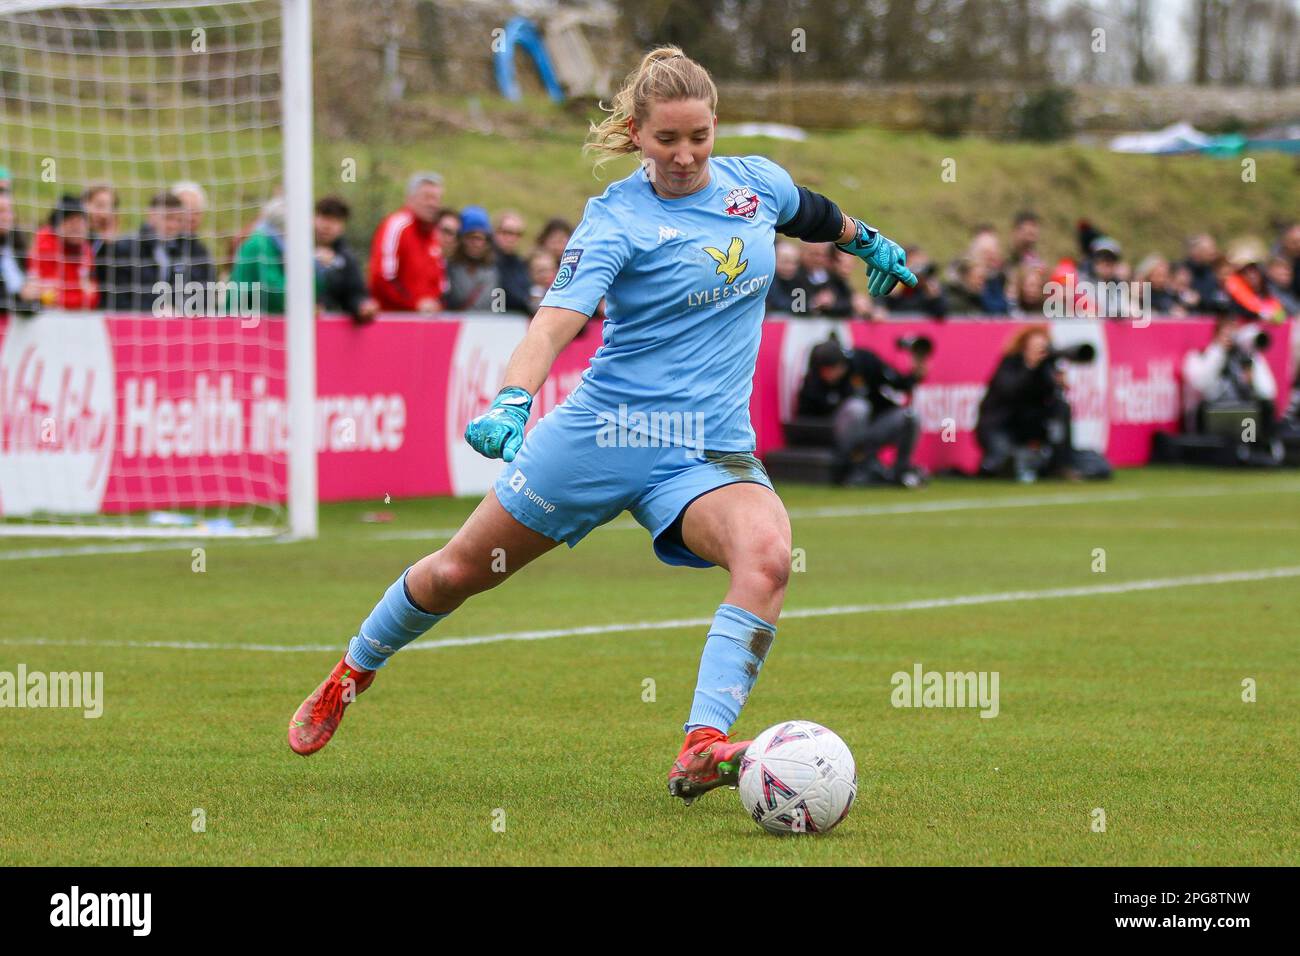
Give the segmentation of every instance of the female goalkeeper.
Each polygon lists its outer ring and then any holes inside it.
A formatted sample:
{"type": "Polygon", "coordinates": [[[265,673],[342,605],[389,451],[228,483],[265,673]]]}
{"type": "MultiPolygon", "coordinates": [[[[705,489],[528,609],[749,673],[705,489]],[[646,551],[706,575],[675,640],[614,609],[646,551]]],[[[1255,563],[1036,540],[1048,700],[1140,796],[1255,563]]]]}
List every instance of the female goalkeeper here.
{"type": "Polygon", "coordinates": [[[294,713],[288,735],[291,749],[306,756],[322,748],[335,732],[348,702],[367,688],[387,659],[460,606],[563,542],[571,546],[627,509],[650,532],[658,559],[672,565],[726,568],[731,582],[706,637],[684,744],[668,776],[669,792],[688,801],[720,785],[734,785],[747,741],[729,743],[727,733],[738,717],[774,639],[789,572],[791,539],[788,517],[754,451],[749,404],[777,232],[811,242],[832,241],[866,261],[871,293],[885,295],[899,282],[916,285],[901,248],[861,221],[844,216],[832,201],[794,183],[785,169],[762,157],[713,157],[717,90],[706,69],[670,45],[649,52],[614,99],[611,115],[592,131],[587,148],[611,156],[639,152],[642,166],[590,202],[561,259],[557,276],[507,367],[502,388],[487,412],[468,423],[465,438],[480,453],[512,464],[446,546],[415,563],[392,584],[351,641],[344,659],[294,713]],[[607,312],[602,341],[578,387],[524,437],[531,404],[558,354],[582,328],[604,296],[607,312]],[[504,553],[509,571],[494,570],[494,556],[504,553]]]}

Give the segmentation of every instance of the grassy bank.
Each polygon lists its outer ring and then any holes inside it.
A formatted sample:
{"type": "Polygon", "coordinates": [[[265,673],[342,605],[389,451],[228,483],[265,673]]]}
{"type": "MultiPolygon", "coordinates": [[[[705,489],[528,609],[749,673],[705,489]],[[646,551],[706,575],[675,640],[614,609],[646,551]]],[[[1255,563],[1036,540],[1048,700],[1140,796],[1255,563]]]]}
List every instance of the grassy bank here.
{"type": "MultiPolygon", "coordinates": [[[[1034,208],[1043,218],[1045,251],[1053,256],[1075,252],[1075,220],[1085,216],[1119,240],[1134,261],[1151,251],[1177,256],[1184,236],[1207,228],[1224,241],[1249,232],[1271,238],[1273,223],[1297,215],[1300,167],[1293,157],[1267,153],[1255,157],[1254,181],[1244,181],[1241,158],[1127,156],[1076,144],[1044,145],[861,129],[814,133],[802,143],[762,138],[720,137],[717,148],[723,154],[762,153],[784,164],[798,181],[823,192],[902,241],[917,243],[946,259],[961,251],[974,224],[988,221],[1004,228],[1017,209],[1034,208]]],[[[588,120],[598,113],[532,101],[523,105],[443,103],[412,104],[405,114],[375,122],[386,130],[402,129],[401,140],[377,136],[365,141],[316,139],[316,192],[343,195],[354,206],[353,240],[365,245],[379,217],[399,204],[405,176],[418,169],[436,169],[446,176],[448,203],[520,209],[534,229],[552,215],[577,221],[586,199],[634,168],[631,159],[609,164],[598,179],[580,149],[588,120]]],[[[125,205],[133,206],[157,184],[187,177],[211,184],[215,209],[212,234],[229,234],[253,209],[275,174],[275,133],[208,144],[195,137],[159,137],[145,150],[138,141],[143,132],[122,130],[34,135],[0,120],[0,162],[30,183],[18,198],[29,205],[26,220],[58,195],[94,178],[138,184],[125,205]],[[57,182],[40,182],[41,159],[48,153],[58,159],[57,182]],[[189,163],[169,160],[169,156],[191,156],[189,163]]]]}

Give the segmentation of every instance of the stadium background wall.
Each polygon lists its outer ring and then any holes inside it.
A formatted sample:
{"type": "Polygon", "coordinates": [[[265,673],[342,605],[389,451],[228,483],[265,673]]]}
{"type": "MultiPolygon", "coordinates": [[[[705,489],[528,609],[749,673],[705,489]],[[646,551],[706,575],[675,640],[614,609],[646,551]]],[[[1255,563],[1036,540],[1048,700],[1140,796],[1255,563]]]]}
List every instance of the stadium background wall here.
{"type": "MultiPolygon", "coordinates": [[[[238,318],[186,319],[48,313],[30,320],[0,319],[0,515],[11,516],[44,509],[72,513],[115,513],[187,503],[206,505],[264,500],[268,489],[285,487],[284,323],[273,319],[242,328],[238,318]],[[58,456],[39,467],[58,481],[25,481],[35,457],[58,456]],[[43,430],[57,438],[40,442],[43,430]]],[[[318,321],[316,428],[321,501],[483,493],[503,464],[478,456],[462,439],[465,423],[486,408],[497,391],[507,360],[528,325],[523,317],[446,317],[437,321],[391,314],[364,328],[332,315],[318,321]]],[[[760,456],[783,445],[781,423],[788,415],[811,347],[835,330],[843,342],[872,348],[896,364],[905,358],[893,343],[898,336],[923,333],[936,341],[930,376],[914,397],[923,425],[917,459],[928,468],[974,468],[978,454],[973,435],[978,402],[1006,341],[1023,323],[1004,321],[870,323],[774,319],[765,323],[750,407],[760,456]]],[[[1054,345],[1092,342],[1099,356],[1093,364],[1068,368],[1076,445],[1101,451],[1118,467],[1144,464],[1156,431],[1177,431],[1182,414],[1181,365],[1187,350],[1203,347],[1213,335],[1210,319],[1156,321],[1150,326],[1076,319],[1050,323],[1054,345]]],[[[579,380],[601,338],[594,324],[561,353],[534,406],[534,421],[563,400],[579,380]]],[[[1293,379],[1292,327],[1274,329],[1267,358],[1279,383],[1293,379]]]]}

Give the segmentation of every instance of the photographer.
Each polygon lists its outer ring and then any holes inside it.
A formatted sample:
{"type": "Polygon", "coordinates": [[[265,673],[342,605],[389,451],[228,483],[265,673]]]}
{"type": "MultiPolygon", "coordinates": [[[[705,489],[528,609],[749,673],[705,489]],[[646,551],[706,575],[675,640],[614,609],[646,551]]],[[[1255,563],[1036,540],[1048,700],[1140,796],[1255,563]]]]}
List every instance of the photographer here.
{"type": "Polygon", "coordinates": [[[919,421],[914,410],[901,404],[925,375],[932,344],[926,338],[899,339],[899,347],[910,350],[911,372],[901,373],[868,349],[844,350],[834,337],[811,350],[809,367],[798,397],[799,416],[829,416],[832,420],[836,458],[833,477],[837,484],[859,486],[877,483],[891,483],[914,489],[926,481],[926,472],[910,462],[919,433],[919,421]],[[896,445],[897,455],[893,469],[885,468],[876,457],[881,447],[896,445]]]}
{"type": "Polygon", "coordinates": [[[1255,441],[1265,450],[1264,460],[1268,463],[1280,463],[1284,452],[1274,434],[1277,387],[1269,365],[1260,353],[1270,345],[1267,333],[1244,328],[1232,317],[1222,317],[1216,322],[1214,338],[1203,350],[1189,352],[1183,362],[1183,375],[1186,386],[1185,403],[1188,430],[1202,434],[1209,432],[1209,416],[1217,410],[1240,412],[1241,408],[1254,406],[1253,418],[1256,423],[1255,441]]]}
{"type": "MultiPolygon", "coordinates": [[[[1066,400],[1064,374],[1057,363],[1062,359],[1087,363],[1095,356],[1091,346],[1053,352],[1046,326],[1032,325],[1018,332],[1011,340],[980,404],[976,433],[983,455],[978,471],[985,476],[1005,476],[1009,473],[1022,483],[1055,474],[1071,478],[1079,477],[1071,440],[1070,406],[1066,400]]],[[[1108,467],[1098,469],[1097,476],[1108,474],[1108,467]]]]}

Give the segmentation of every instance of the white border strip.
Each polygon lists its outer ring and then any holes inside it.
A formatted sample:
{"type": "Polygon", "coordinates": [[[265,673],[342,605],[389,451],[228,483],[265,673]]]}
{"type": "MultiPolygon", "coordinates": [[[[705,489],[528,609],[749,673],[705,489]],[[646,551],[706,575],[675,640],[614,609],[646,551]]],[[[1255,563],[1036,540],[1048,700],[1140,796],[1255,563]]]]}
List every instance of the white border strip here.
{"type": "MultiPolygon", "coordinates": [[[[1237,583],[1300,577],[1300,565],[1244,571],[1227,572],[1032,591],[1026,590],[932,598],[887,603],[840,605],[817,608],[797,608],[783,612],[782,620],[805,619],[858,614],[903,612],[1006,603],[1121,594],[1174,588],[1237,583]]],[[[533,641],[564,637],[705,627],[713,621],[710,616],[513,632],[424,641],[409,645],[408,650],[427,650],[513,641],[533,641]]],[[[20,646],[85,647],[227,651],[285,653],[341,653],[345,643],[344,639],[332,644],[286,645],[195,642],[64,640],[30,637],[0,640],[0,645],[20,646]]]]}
{"type": "MultiPolygon", "coordinates": [[[[1154,500],[1173,498],[1195,498],[1300,492],[1300,484],[1287,483],[1258,488],[1240,488],[1229,486],[1185,489],[1155,493],[1136,492],[1064,493],[998,498],[969,498],[934,501],[910,501],[893,504],[788,508],[791,520],[805,520],[918,514],[1154,500]]],[[[193,529],[183,529],[185,536],[179,537],[176,529],[157,529],[175,543],[152,546],[96,545],[20,550],[0,550],[0,561],[147,552],[194,547],[198,542],[211,543],[226,540],[247,540],[249,536],[224,534],[205,538],[193,529]]],[[[457,532],[458,527],[384,530],[365,534],[362,541],[397,541],[408,540],[431,541],[448,540],[457,532]]],[[[621,517],[598,528],[596,532],[633,530],[642,527],[630,517],[621,517]]],[[[76,538],[80,532],[66,530],[61,533],[51,532],[50,537],[76,538]]],[[[294,540],[281,535],[264,537],[259,539],[285,543],[294,540]]],[[[99,537],[123,537],[119,534],[103,534],[99,537]]]]}

